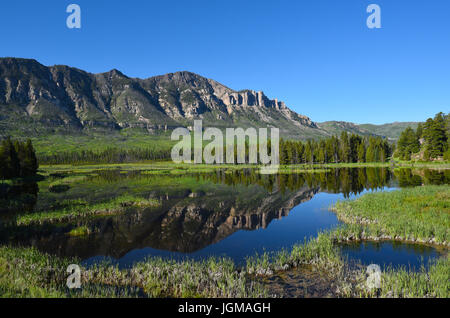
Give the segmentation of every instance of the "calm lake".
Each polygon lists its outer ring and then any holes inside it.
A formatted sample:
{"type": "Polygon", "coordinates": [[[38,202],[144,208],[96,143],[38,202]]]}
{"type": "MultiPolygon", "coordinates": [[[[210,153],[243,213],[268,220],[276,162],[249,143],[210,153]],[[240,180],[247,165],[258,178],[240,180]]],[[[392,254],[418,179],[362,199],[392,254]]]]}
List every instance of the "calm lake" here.
{"type": "MultiPolygon", "coordinates": [[[[1,185],[1,242],[19,246],[34,246],[43,251],[60,256],[77,256],[87,265],[107,259],[121,267],[127,267],[150,256],[202,259],[211,256],[224,256],[232,258],[238,264],[243,264],[248,256],[285,249],[316,236],[318,232],[336,227],[340,224],[336,216],[327,209],[338,200],[352,199],[371,191],[393,191],[398,188],[426,184],[436,184],[449,183],[450,176],[448,171],[375,168],[340,168],[308,173],[269,175],[260,175],[257,170],[218,170],[214,172],[195,174],[152,173],[145,171],[97,170],[88,172],[70,171],[49,174],[36,183],[9,186],[1,185]],[[128,208],[123,213],[83,219],[65,223],[45,223],[29,226],[16,226],[15,221],[19,215],[60,209],[81,202],[86,205],[104,202],[123,195],[130,195],[158,200],[160,206],[148,208],[128,208]],[[76,236],[68,234],[77,227],[87,229],[88,234],[76,236]]],[[[423,245],[392,242],[365,242],[341,245],[342,251],[351,261],[385,266],[418,268],[432,259],[441,256],[440,251],[423,245]]]]}

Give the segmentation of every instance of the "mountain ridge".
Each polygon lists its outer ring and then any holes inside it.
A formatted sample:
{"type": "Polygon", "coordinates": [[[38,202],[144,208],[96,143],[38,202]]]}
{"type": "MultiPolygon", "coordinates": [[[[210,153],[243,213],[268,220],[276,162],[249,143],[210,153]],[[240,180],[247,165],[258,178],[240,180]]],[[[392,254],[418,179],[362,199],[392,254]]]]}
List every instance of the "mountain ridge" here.
{"type": "Polygon", "coordinates": [[[65,65],[46,66],[33,59],[7,57],[0,59],[0,135],[20,134],[35,135],[50,133],[63,133],[101,131],[118,131],[131,128],[138,128],[151,133],[170,130],[180,126],[191,127],[194,119],[203,119],[204,127],[211,126],[222,128],[231,127],[278,127],[284,139],[306,139],[327,137],[345,131],[365,136],[377,135],[396,140],[406,123],[395,123],[383,125],[357,124],[342,121],[314,122],[308,117],[291,110],[282,100],[268,98],[263,92],[249,89],[234,90],[216,81],[188,71],[182,71],[149,77],[144,79],[129,77],[117,69],[101,73],[90,73],[83,70],[65,65]],[[392,135],[388,127],[395,131],[392,135]]]}
{"type": "Polygon", "coordinates": [[[326,136],[327,132],[321,130],[312,120],[289,109],[284,102],[268,98],[263,92],[246,89],[237,92],[218,82],[187,71],[175,72],[142,79],[129,77],[116,69],[103,73],[94,74],[64,65],[45,66],[34,60],[10,58],[1,58],[0,63],[0,116],[3,127],[7,127],[13,122],[22,120],[41,129],[48,128],[83,129],[109,129],[142,128],[150,131],[165,130],[181,126],[189,127],[195,119],[203,119],[208,126],[229,127],[264,127],[268,126],[279,127],[282,132],[293,137],[305,135],[319,135],[326,136]]]}
{"type": "Polygon", "coordinates": [[[349,133],[353,133],[364,136],[379,136],[387,138],[390,140],[394,141],[398,139],[402,131],[409,127],[416,129],[419,123],[420,122],[395,122],[376,125],[377,124],[358,124],[350,122],[342,121],[328,121],[324,122],[317,123],[318,126],[332,134],[336,134],[338,135],[344,131],[349,133]]]}

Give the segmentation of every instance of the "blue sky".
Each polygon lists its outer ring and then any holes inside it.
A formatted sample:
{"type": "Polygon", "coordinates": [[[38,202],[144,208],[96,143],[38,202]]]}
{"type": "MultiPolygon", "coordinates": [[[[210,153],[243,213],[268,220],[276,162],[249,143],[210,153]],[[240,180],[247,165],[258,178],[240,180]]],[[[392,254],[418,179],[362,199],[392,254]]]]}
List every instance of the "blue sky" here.
{"type": "Polygon", "coordinates": [[[450,0],[419,1],[409,0],[343,0],[273,1],[253,0],[169,0],[159,1],[129,0],[125,1],[105,0],[73,0],[5,1],[0,3],[0,56],[34,58],[46,65],[65,64],[95,73],[117,68],[128,76],[144,78],[165,73],[186,70],[214,79],[236,90],[245,89],[263,90],[269,97],[285,101],[290,108],[317,121],[342,120],[360,123],[381,123],[397,121],[422,121],[440,111],[449,112],[450,105],[450,0]],[[80,4],[82,11],[82,27],[79,31],[66,28],[66,7],[72,3],[80,4]],[[372,2],[381,6],[382,29],[368,29],[366,8],[372,2]]]}

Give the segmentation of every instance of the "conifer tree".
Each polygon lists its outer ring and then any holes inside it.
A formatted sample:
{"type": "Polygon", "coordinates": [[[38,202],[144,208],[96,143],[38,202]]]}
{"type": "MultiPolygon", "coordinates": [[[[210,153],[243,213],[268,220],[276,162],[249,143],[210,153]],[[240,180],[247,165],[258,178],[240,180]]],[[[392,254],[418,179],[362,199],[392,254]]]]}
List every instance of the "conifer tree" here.
{"type": "Polygon", "coordinates": [[[359,144],[357,154],[358,152],[358,162],[362,163],[365,162],[366,158],[366,153],[365,142],[363,141],[359,144]]]}
{"type": "Polygon", "coordinates": [[[340,144],[340,161],[346,163],[348,163],[350,158],[350,152],[349,141],[347,131],[346,133],[345,131],[341,133],[340,144]]]}
{"type": "Polygon", "coordinates": [[[446,126],[445,119],[443,113],[438,113],[434,119],[430,118],[425,123],[423,130],[423,136],[425,140],[425,147],[427,148],[430,158],[436,158],[442,156],[447,147],[447,143],[446,126]]]}

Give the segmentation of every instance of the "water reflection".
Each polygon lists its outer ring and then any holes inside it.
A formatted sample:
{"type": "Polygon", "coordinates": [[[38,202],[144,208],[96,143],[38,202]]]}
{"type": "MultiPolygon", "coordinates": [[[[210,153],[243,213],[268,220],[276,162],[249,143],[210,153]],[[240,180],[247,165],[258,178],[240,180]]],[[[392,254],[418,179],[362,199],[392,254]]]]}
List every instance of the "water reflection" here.
{"type": "MultiPolygon", "coordinates": [[[[88,175],[84,181],[73,184],[63,191],[45,190],[40,183],[41,193],[36,184],[25,184],[15,187],[1,185],[1,207],[8,213],[2,213],[3,224],[0,233],[0,240],[10,244],[34,246],[43,251],[62,256],[75,256],[92,261],[104,257],[116,258],[124,266],[151,255],[200,258],[212,255],[226,255],[241,263],[248,255],[290,247],[308,237],[317,235],[318,231],[335,227],[339,223],[334,214],[324,209],[340,199],[351,198],[368,191],[433,183],[449,183],[450,174],[446,171],[376,168],[344,168],[308,173],[262,175],[255,169],[233,170],[218,170],[212,173],[169,175],[154,175],[139,171],[97,171],[88,175]],[[83,199],[89,204],[128,193],[160,200],[161,206],[153,208],[130,208],[118,215],[83,220],[62,224],[41,224],[29,226],[17,226],[14,216],[35,211],[62,208],[69,200],[83,199]],[[75,237],[67,234],[77,227],[87,228],[90,235],[75,237]]],[[[348,252],[363,257],[364,253],[360,245],[358,251],[348,252]]],[[[411,256],[423,255],[424,251],[413,251],[411,256]]],[[[61,179],[68,175],[54,175],[50,178],[61,179]]],[[[391,256],[387,251],[378,254],[391,256]]]]}
{"type": "Polygon", "coordinates": [[[347,256],[351,261],[358,262],[366,266],[373,264],[381,264],[384,268],[395,267],[400,264],[407,270],[419,270],[423,264],[423,266],[428,266],[430,260],[445,254],[445,251],[440,251],[432,247],[421,244],[412,244],[392,241],[384,242],[369,242],[365,242],[346,244],[341,244],[343,254],[347,256]]]}
{"type": "Polygon", "coordinates": [[[23,182],[19,183],[10,184],[6,183],[0,183],[0,215],[4,218],[14,214],[15,213],[32,212],[37,202],[39,189],[36,182],[23,182]]]}
{"type": "Polygon", "coordinates": [[[235,171],[217,171],[216,173],[200,176],[216,183],[222,183],[228,185],[247,185],[258,184],[271,193],[274,189],[283,193],[287,191],[294,191],[304,186],[311,188],[319,188],[323,191],[334,193],[342,193],[347,199],[351,194],[355,195],[360,193],[365,190],[371,190],[380,189],[385,186],[392,185],[393,177],[391,170],[387,168],[343,168],[339,169],[328,169],[327,171],[304,173],[292,173],[273,175],[260,175],[256,169],[246,169],[235,171]]]}

